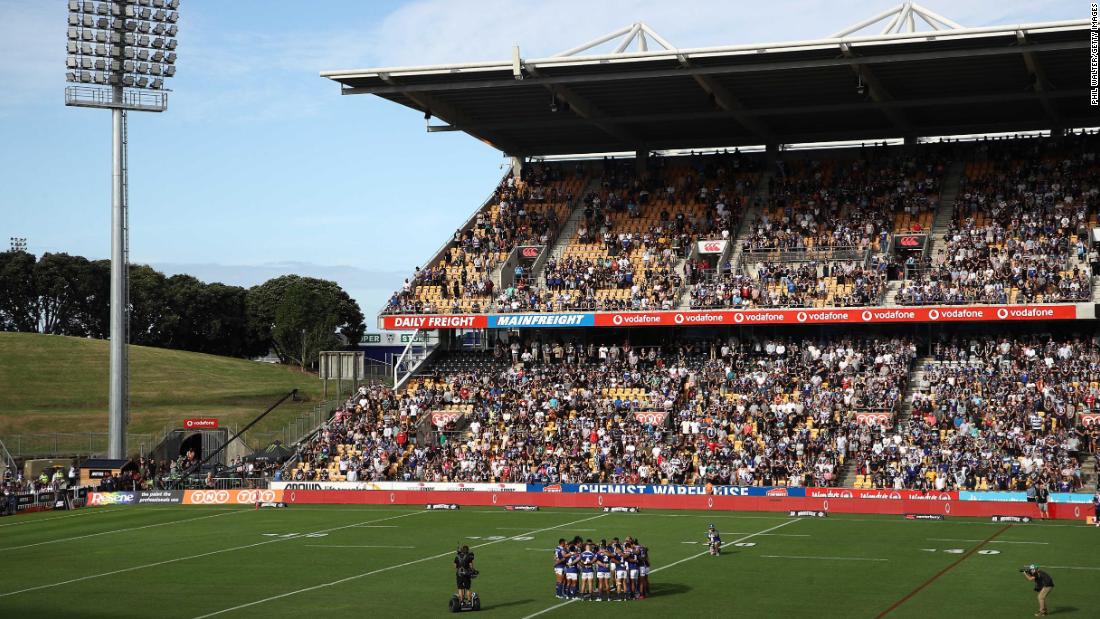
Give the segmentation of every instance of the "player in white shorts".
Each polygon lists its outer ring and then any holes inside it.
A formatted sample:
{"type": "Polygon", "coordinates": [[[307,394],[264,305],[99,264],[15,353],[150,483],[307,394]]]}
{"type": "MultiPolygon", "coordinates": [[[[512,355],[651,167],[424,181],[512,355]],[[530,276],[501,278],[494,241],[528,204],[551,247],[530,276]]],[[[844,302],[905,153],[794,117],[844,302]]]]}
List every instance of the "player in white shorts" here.
{"type": "Polygon", "coordinates": [[[611,574],[611,556],[605,543],[601,543],[596,553],[596,573],[598,589],[598,599],[602,601],[609,601],[611,598],[610,588],[611,574]]]}
{"type": "Polygon", "coordinates": [[[590,543],[586,543],[583,550],[580,554],[579,562],[580,566],[580,594],[582,598],[590,600],[594,598],[595,570],[595,561],[596,555],[590,543]]]}
{"type": "Polygon", "coordinates": [[[557,598],[565,598],[565,570],[566,554],[567,550],[564,538],[561,538],[554,550],[555,554],[554,568],[555,580],[555,594],[557,598]]]}

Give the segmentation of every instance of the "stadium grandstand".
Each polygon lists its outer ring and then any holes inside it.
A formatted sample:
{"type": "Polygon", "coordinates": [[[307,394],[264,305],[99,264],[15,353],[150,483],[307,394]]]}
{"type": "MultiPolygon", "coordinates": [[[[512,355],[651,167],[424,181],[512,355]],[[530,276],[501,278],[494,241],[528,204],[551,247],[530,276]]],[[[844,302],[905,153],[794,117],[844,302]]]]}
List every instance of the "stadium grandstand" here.
{"type": "Polygon", "coordinates": [[[512,164],[494,192],[388,302],[378,318],[381,328],[439,331],[439,346],[409,359],[394,388],[363,388],[309,444],[287,474],[294,480],[356,480],[798,486],[944,490],[1025,490],[1042,482],[1069,493],[1094,485],[1099,434],[1100,346],[1095,324],[1099,198],[1096,117],[1078,75],[1089,37],[1081,21],[964,29],[931,13],[934,30],[858,36],[864,24],[825,40],[698,49],[677,48],[641,22],[548,58],[526,59],[517,46],[510,61],[324,72],[347,95],[376,95],[423,113],[430,131],[462,131],[502,150],[512,164]],[[612,53],[592,54],[593,47],[618,42],[612,53]]]}
{"type": "Polygon", "coordinates": [[[216,479],[203,444],[177,462],[103,460],[69,472],[70,495],[60,471],[13,488],[59,508],[98,507],[7,530],[0,570],[0,608],[12,616],[323,616],[391,612],[419,616],[448,611],[482,610],[525,619],[551,615],[749,617],[1014,617],[1037,596],[1039,613],[1097,615],[1100,433],[1100,118],[1088,78],[1100,18],[966,28],[910,0],[825,39],[699,48],[678,47],[641,21],[546,58],[527,57],[518,45],[504,61],[322,71],[343,95],[373,95],[408,109],[430,132],[461,132],[502,152],[508,164],[482,204],[458,204],[439,249],[414,266],[377,314],[378,339],[401,351],[383,377],[360,373],[354,345],[321,353],[326,402],[301,422],[303,431],[236,466],[233,480],[216,479]],[[147,592],[121,604],[107,580],[147,592]]]}

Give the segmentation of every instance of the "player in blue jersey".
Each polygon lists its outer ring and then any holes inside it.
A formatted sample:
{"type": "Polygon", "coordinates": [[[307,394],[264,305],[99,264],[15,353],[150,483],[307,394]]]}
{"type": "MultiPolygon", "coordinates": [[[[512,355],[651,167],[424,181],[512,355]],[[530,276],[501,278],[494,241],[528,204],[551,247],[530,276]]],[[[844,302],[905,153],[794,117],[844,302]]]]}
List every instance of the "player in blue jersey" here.
{"type": "Polygon", "coordinates": [[[578,591],[578,583],[580,571],[579,567],[580,557],[580,551],[575,545],[571,545],[567,554],[565,566],[566,588],[566,597],[571,598],[577,597],[578,591]]]}
{"type": "Polygon", "coordinates": [[[720,535],[714,524],[709,524],[707,532],[707,537],[710,555],[715,556],[720,556],[721,540],[720,535]]]}
{"type": "Polygon", "coordinates": [[[628,570],[625,549],[623,545],[619,543],[618,538],[614,538],[611,549],[614,566],[615,594],[615,598],[618,602],[626,599],[627,587],[627,576],[628,570]]]}
{"type": "Polygon", "coordinates": [[[610,601],[611,597],[610,587],[611,577],[611,562],[612,560],[610,552],[605,541],[601,539],[601,543],[596,552],[596,575],[598,590],[598,599],[602,601],[610,601]]]}
{"type": "Polygon", "coordinates": [[[589,600],[593,599],[595,579],[595,562],[596,556],[591,543],[586,543],[579,556],[580,576],[580,596],[582,599],[589,600]]]}
{"type": "Polygon", "coordinates": [[[564,538],[560,538],[558,544],[554,550],[554,555],[555,591],[556,598],[565,598],[565,567],[567,551],[566,542],[564,538]]]}
{"type": "Polygon", "coordinates": [[[640,564],[637,550],[637,546],[632,539],[625,544],[626,551],[627,575],[628,599],[633,599],[639,596],[638,580],[639,578],[639,568],[640,564]]]}
{"type": "Polygon", "coordinates": [[[649,553],[648,548],[635,539],[636,551],[638,555],[639,563],[639,595],[639,599],[644,599],[649,593],[649,580],[648,576],[650,567],[649,553]]]}

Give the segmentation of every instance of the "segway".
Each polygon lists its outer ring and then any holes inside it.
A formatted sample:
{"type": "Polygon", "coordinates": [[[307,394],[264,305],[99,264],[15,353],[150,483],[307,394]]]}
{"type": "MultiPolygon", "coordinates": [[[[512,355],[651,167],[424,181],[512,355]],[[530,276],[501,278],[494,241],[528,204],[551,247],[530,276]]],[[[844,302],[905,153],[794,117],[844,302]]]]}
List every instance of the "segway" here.
{"type": "MultiPolygon", "coordinates": [[[[470,591],[470,601],[463,601],[457,593],[453,594],[449,602],[449,610],[456,613],[466,611],[478,611],[482,608],[479,596],[476,592],[470,591]]],[[[477,577],[480,573],[476,570],[471,570],[470,577],[471,580],[477,577]]]]}
{"type": "Polygon", "coordinates": [[[470,601],[465,603],[457,594],[453,594],[449,602],[449,610],[454,613],[465,611],[479,611],[481,608],[480,598],[476,592],[471,592],[470,601]]]}

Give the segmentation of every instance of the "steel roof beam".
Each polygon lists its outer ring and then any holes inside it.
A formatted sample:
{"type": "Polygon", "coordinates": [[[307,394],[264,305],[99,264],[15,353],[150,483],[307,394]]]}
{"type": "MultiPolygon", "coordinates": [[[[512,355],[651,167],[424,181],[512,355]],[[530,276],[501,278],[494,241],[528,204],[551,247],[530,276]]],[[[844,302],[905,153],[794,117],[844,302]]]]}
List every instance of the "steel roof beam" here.
{"type": "Polygon", "coordinates": [[[1056,126],[1060,124],[1060,115],[1050,99],[1050,90],[1045,71],[1034,53],[1030,49],[1025,31],[1019,30],[1016,33],[1017,42],[1026,50],[1021,54],[1027,70],[1033,79],[1035,92],[1039,94],[1040,102],[1049,120],[1056,126]]]}
{"type": "MultiPolygon", "coordinates": [[[[973,95],[954,97],[940,97],[904,100],[894,100],[881,104],[869,102],[757,108],[752,111],[755,116],[762,117],[872,111],[884,107],[899,110],[923,107],[1013,103],[1039,100],[1039,93],[1022,92],[1009,94],[973,95]]],[[[695,120],[709,120],[729,118],[732,114],[724,109],[711,111],[643,114],[620,116],[614,118],[614,122],[624,124],[695,120]]],[[[507,121],[478,123],[474,125],[477,129],[497,131],[531,128],[550,128],[581,125],[589,122],[585,119],[577,117],[572,119],[507,121]]],[[[1051,98],[1067,98],[1088,96],[1088,88],[1048,92],[1047,96],[1051,98]]],[[[920,131],[920,125],[915,125],[911,128],[920,131]]]]}
{"type": "MultiPolygon", "coordinates": [[[[507,77],[444,83],[393,86],[389,85],[356,87],[346,86],[342,89],[342,94],[377,94],[480,89],[539,84],[569,84],[701,75],[726,75],[847,66],[854,64],[885,64],[967,58],[989,57],[1022,54],[1026,51],[1033,53],[1087,49],[1090,43],[1087,39],[1075,41],[1029,45],[1025,48],[1017,45],[1004,45],[995,47],[929,52],[873,55],[850,58],[841,57],[791,61],[779,61],[729,66],[699,66],[600,74],[586,74],[534,77],[518,82],[511,74],[511,66],[507,77]]],[[[364,78],[348,77],[343,79],[352,80],[364,78]]]]}
{"type": "MultiPolygon", "coordinates": [[[[865,85],[872,100],[877,103],[882,111],[897,128],[905,134],[909,134],[911,130],[911,124],[903,113],[892,107],[887,107],[882,104],[890,102],[894,99],[869,66],[861,61],[855,64],[850,65],[852,70],[865,85]]],[[[839,47],[842,53],[846,58],[859,60],[859,56],[855,54],[847,43],[841,43],[839,47]]]]}
{"type": "MultiPolygon", "coordinates": [[[[445,121],[453,128],[467,133],[498,150],[512,154],[518,154],[514,148],[480,134],[475,122],[452,106],[427,93],[405,93],[405,96],[415,103],[420,111],[445,121]]],[[[395,87],[402,87],[399,83],[387,74],[380,74],[380,79],[395,87]]]]}
{"type": "MultiPolygon", "coordinates": [[[[555,97],[568,104],[571,111],[605,133],[620,140],[626,144],[638,149],[644,148],[644,141],[633,133],[615,124],[614,120],[601,110],[575,91],[565,85],[549,83],[543,83],[547,90],[555,97]]],[[[527,72],[535,78],[543,77],[536,71],[528,68],[527,72]]],[[[564,113],[560,109],[558,113],[564,113]]]]}

